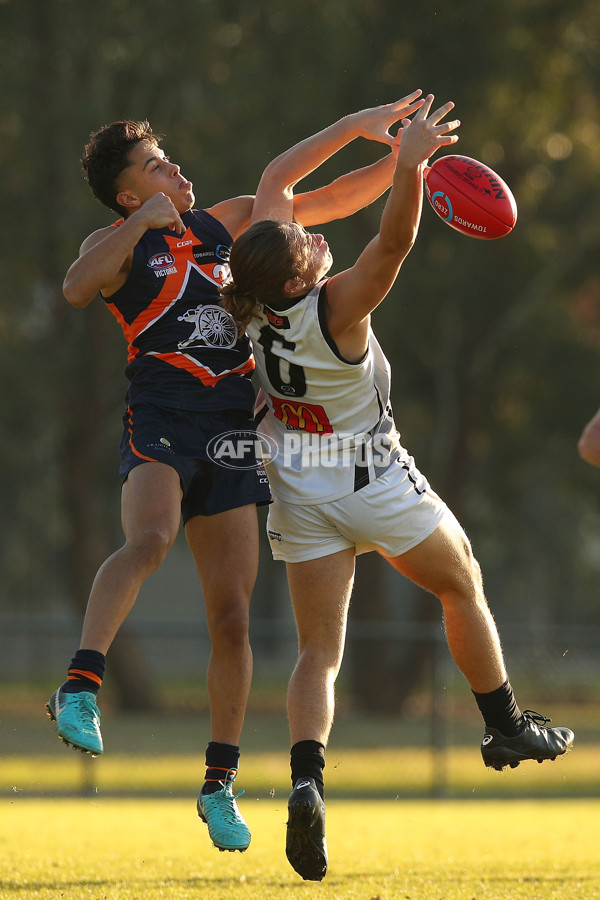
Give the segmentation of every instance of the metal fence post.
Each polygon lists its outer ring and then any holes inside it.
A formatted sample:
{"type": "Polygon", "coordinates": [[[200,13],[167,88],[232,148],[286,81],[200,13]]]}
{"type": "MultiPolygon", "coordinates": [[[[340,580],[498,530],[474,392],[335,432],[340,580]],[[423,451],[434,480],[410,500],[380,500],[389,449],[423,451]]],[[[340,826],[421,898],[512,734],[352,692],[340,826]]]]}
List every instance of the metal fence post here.
{"type": "Polygon", "coordinates": [[[432,647],[432,673],[431,728],[432,771],[432,780],[431,793],[434,798],[446,797],[448,793],[449,706],[446,688],[447,672],[447,652],[445,636],[437,625],[432,627],[431,635],[432,647]]]}

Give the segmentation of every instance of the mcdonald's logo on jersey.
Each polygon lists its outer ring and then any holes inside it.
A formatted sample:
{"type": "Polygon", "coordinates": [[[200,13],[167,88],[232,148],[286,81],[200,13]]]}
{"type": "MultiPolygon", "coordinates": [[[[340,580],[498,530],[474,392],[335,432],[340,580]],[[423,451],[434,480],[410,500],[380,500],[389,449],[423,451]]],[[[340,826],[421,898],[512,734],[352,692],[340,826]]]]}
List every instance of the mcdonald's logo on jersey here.
{"type": "Polygon", "coordinates": [[[291,429],[317,434],[333,434],[333,429],[325,411],[322,406],[305,402],[279,398],[269,395],[273,405],[273,412],[276,418],[291,429]]]}

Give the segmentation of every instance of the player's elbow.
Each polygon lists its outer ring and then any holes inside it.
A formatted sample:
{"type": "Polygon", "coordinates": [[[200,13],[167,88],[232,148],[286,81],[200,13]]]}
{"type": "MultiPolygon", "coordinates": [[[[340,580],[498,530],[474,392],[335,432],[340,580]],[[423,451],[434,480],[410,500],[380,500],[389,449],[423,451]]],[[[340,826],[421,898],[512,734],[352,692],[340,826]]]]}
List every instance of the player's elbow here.
{"type": "Polygon", "coordinates": [[[63,293],[69,304],[76,308],[84,308],[90,303],[93,297],[89,296],[89,292],[84,292],[74,279],[70,278],[69,278],[68,274],[63,283],[63,293]]]}
{"type": "Polygon", "coordinates": [[[592,436],[588,433],[583,433],[577,444],[577,450],[580,458],[589,464],[600,467],[600,435],[596,436],[592,436]]]}
{"type": "Polygon", "coordinates": [[[288,167],[282,158],[277,158],[268,164],[261,177],[260,184],[261,192],[266,189],[282,191],[291,191],[295,183],[294,181],[290,180],[290,175],[288,167]]]}
{"type": "Polygon", "coordinates": [[[397,258],[402,261],[411,251],[416,241],[417,233],[417,229],[405,230],[401,229],[391,234],[387,235],[382,244],[382,250],[389,255],[397,258]]]}

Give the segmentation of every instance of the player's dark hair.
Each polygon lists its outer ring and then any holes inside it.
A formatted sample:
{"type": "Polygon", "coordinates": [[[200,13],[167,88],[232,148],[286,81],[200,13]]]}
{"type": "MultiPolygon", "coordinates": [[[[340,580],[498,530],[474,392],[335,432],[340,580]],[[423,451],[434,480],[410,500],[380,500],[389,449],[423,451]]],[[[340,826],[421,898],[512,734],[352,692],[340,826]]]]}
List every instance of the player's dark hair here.
{"type": "Polygon", "coordinates": [[[264,304],[276,308],[286,299],[284,287],[287,280],[302,275],[307,262],[307,247],[301,239],[303,231],[291,223],[265,220],[253,224],[233,242],[230,259],[231,279],[220,288],[223,306],[234,317],[242,334],[249,322],[264,304]]]}
{"type": "Polygon", "coordinates": [[[153,133],[148,121],[117,121],[91,134],[81,162],[88,183],[95,197],[104,205],[121,215],[123,211],[116,199],[118,191],[117,184],[120,175],[131,163],[128,155],[140,141],[146,141],[154,146],[158,146],[162,137],[153,133]]]}

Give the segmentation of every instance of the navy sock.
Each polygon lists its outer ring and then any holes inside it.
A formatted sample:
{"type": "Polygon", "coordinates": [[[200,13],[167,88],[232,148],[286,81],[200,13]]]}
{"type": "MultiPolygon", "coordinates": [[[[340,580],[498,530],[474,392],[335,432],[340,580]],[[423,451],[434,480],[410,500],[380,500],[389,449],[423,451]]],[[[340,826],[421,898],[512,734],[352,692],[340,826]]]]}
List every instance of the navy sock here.
{"type": "Polygon", "coordinates": [[[206,765],[205,782],[202,788],[202,794],[209,794],[222,789],[223,783],[234,780],[227,774],[233,770],[236,775],[239,764],[240,750],[239,746],[210,741],[207,747],[206,754],[206,765]]]}
{"type": "Polygon", "coordinates": [[[487,727],[496,729],[506,737],[513,737],[521,731],[523,722],[521,712],[517,704],[511,685],[508,680],[497,689],[488,693],[473,693],[487,727]]]}
{"type": "Polygon", "coordinates": [[[97,694],[103,680],[106,662],[104,654],[94,650],[79,649],[71,661],[67,675],[67,681],[61,686],[61,690],[66,693],[74,693],[85,691],[97,694]]]}
{"type": "Polygon", "coordinates": [[[292,746],[290,755],[292,788],[299,779],[309,777],[314,779],[318,791],[322,799],[324,799],[324,788],[323,771],[325,764],[324,754],[325,748],[322,743],[312,740],[304,740],[297,743],[292,746]]]}

